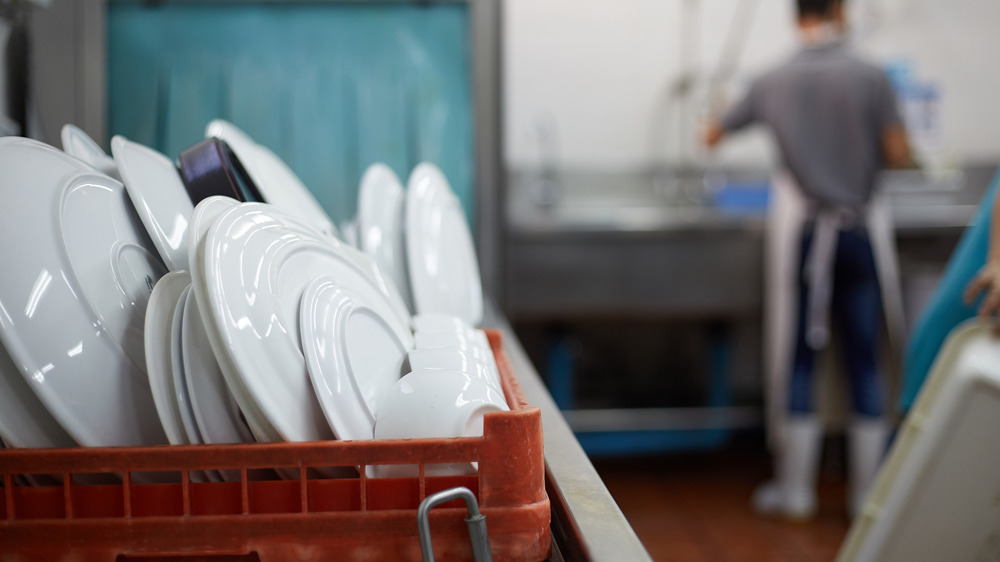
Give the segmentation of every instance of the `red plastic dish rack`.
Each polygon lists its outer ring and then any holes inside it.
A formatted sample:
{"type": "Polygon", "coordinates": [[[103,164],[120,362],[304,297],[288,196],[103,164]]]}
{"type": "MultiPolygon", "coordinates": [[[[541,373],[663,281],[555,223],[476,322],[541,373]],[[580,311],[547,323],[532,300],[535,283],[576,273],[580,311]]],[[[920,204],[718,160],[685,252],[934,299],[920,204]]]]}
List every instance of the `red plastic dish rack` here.
{"type": "MultiPolygon", "coordinates": [[[[421,560],[416,511],[421,500],[434,492],[462,485],[474,491],[486,520],[495,560],[544,560],[550,555],[550,503],[546,493],[540,410],[529,406],[502,349],[500,332],[488,331],[511,412],[487,413],[482,438],[102,448],[0,450],[3,500],[0,504],[0,561],[71,560],[75,562],[179,558],[259,560],[263,562],[294,560],[421,560]],[[365,477],[365,464],[418,464],[419,476],[410,478],[373,479],[365,477]],[[440,477],[424,476],[426,464],[478,461],[477,475],[440,477]],[[192,482],[190,472],[211,469],[240,470],[239,482],[192,482]],[[70,474],[112,473],[121,476],[121,483],[94,485],[74,484],[70,474]],[[347,478],[323,478],[310,468],[361,466],[359,473],[347,478]],[[176,472],[178,483],[158,484],[134,483],[145,472],[176,472]],[[18,475],[56,475],[62,484],[39,486],[18,486],[18,475]],[[297,472],[298,479],[254,479],[260,468],[297,472]]],[[[440,560],[472,560],[464,503],[454,501],[430,512],[435,557],[440,560]]]]}

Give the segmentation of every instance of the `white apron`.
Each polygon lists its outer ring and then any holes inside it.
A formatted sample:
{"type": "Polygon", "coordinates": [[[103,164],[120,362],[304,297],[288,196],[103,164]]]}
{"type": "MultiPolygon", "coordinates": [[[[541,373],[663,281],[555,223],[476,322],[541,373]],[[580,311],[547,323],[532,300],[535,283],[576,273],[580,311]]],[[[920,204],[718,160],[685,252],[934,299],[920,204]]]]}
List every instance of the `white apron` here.
{"type": "MultiPolygon", "coordinates": [[[[789,173],[782,171],[774,175],[765,237],[764,356],[768,437],[772,449],[781,448],[788,407],[788,384],[794,357],[798,302],[799,246],[802,226],[807,217],[807,201],[789,173]]],[[[886,195],[876,190],[868,205],[866,223],[875,261],[882,300],[892,367],[896,368],[903,353],[906,331],[900,278],[890,204],[886,195]]]]}

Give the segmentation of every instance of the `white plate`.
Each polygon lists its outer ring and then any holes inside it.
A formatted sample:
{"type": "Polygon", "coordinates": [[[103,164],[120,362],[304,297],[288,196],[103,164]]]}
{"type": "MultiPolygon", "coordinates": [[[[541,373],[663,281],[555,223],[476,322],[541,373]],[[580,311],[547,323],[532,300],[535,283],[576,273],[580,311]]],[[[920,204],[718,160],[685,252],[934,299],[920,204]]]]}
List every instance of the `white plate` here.
{"type": "MultiPolygon", "coordinates": [[[[189,257],[194,283],[204,278],[201,265],[204,261],[204,239],[211,225],[223,215],[235,209],[241,203],[234,199],[221,196],[212,196],[199,203],[192,214],[189,237],[189,257]]],[[[341,243],[337,240],[323,238],[324,242],[340,249],[342,253],[356,263],[357,267],[368,274],[388,300],[400,322],[405,325],[409,326],[410,316],[408,310],[394,283],[387,278],[378,267],[373,258],[354,247],[341,243]]],[[[265,205],[262,209],[271,209],[286,217],[288,216],[273,206],[265,205]]],[[[303,226],[301,222],[297,226],[303,226]]],[[[206,314],[202,308],[202,314],[206,314]]]]}
{"type": "Polygon", "coordinates": [[[229,145],[256,185],[261,196],[265,202],[275,205],[290,215],[315,228],[328,237],[339,238],[339,232],[331,219],[309,190],[283,160],[267,148],[257,143],[244,132],[229,122],[217,119],[210,122],[206,128],[206,137],[222,138],[229,145]]]}
{"type": "Polygon", "coordinates": [[[13,448],[38,447],[72,447],[78,445],[48,411],[29,386],[5,349],[0,344],[0,437],[7,446],[13,448]]]}
{"type": "Polygon", "coordinates": [[[375,287],[368,287],[365,298],[358,292],[341,285],[333,276],[323,276],[316,279],[306,287],[302,297],[300,317],[302,344],[309,375],[323,411],[337,438],[343,440],[372,440],[377,398],[400,378],[407,351],[413,347],[413,339],[408,329],[397,322],[388,303],[375,287]]]}
{"type": "Polygon", "coordinates": [[[342,224],[340,229],[344,242],[353,247],[360,247],[357,218],[355,217],[350,220],[342,224]]]}
{"type": "Polygon", "coordinates": [[[359,269],[366,272],[389,302],[399,323],[409,328],[411,324],[411,316],[407,307],[395,284],[381,270],[373,258],[356,248],[342,243],[339,247],[346,257],[354,261],[359,269]]]}
{"type": "MultiPolygon", "coordinates": [[[[184,363],[182,345],[182,334],[184,322],[184,313],[187,301],[192,293],[190,283],[181,293],[176,303],[171,323],[169,348],[171,356],[171,365],[172,369],[171,384],[175,394],[173,398],[177,405],[180,416],[183,444],[201,444],[205,442],[198,427],[184,372],[184,363]]],[[[192,470],[189,474],[193,482],[223,482],[223,475],[217,470],[192,470]]]]}
{"type": "MultiPolygon", "coordinates": [[[[299,441],[332,438],[333,434],[325,421],[307,374],[300,344],[298,314],[302,294],[311,279],[328,274],[336,277],[340,283],[359,292],[374,287],[379,293],[389,286],[376,267],[365,268],[366,262],[352,255],[351,248],[325,237],[270,205],[245,202],[213,222],[205,239],[201,279],[205,284],[205,294],[198,293],[198,303],[207,305],[202,311],[210,341],[228,382],[238,381],[248,393],[234,392],[244,413],[255,404],[284,440],[299,441]]],[[[196,291],[203,289],[195,282],[196,291]]]]}
{"type": "Polygon", "coordinates": [[[0,307],[5,311],[0,327],[0,338],[26,380],[59,423],[82,446],[148,445],[167,443],[155,409],[145,369],[143,325],[148,296],[156,282],[166,271],[120,183],[52,147],[23,138],[0,137],[0,164],[4,177],[4,203],[0,212],[5,231],[17,237],[17,242],[0,245],[0,263],[4,263],[4,274],[0,276],[0,307]]]}
{"type": "Polygon", "coordinates": [[[462,208],[441,171],[433,164],[423,163],[415,168],[408,181],[405,206],[405,239],[409,274],[415,314],[432,312],[452,314],[476,327],[483,319],[483,297],[479,268],[472,237],[462,208]]]}
{"type": "Polygon", "coordinates": [[[192,289],[190,285],[183,291],[175,305],[175,308],[171,323],[170,342],[172,384],[174,392],[174,399],[178,406],[185,441],[189,444],[202,444],[204,440],[199,429],[187,385],[183,353],[183,331],[187,300],[192,293],[192,289]]]}
{"type": "Polygon", "coordinates": [[[242,419],[240,411],[226,383],[206,335],[195,294],[190,292],[187,297],[183,315],[181,345],[184,364],[184,374],[192,407],[199,431],[205,443],[216,444],[254,442],[252,434],[242,419]]]}
{"type": "Polygon", "coordinates": [[[92,167],[116,179],[121,180],[116,162],[88,135],[83,130],[72,124],[65,124],[61,131],[61,141],[64,152],[86,163],[92,167]]]}
{"type": "MultiPolygon", "coordinates": [[[[203,444],[204,440],[198,427],[185,377],[182,344],[183,317],[187,300],[192,291],[189,284],[184,290],[177,301],[171,325],[170,346],[172,374],[171,381],[175,394],[174,398],[181,416],[182,429],[186,444],[203,444]]],[[[223,482],[223,476],[216,470],[194,470],[189,473],[193,482],[223,482]]]]}
{"type": "MultiPolygon", "coordinates": [[[[211,225],[222,216],[236,209],[240,203],[236,199],[222,196],[211,196],[199,202],[192,215],[189,227],[189,263],[191,267],[192,283],[204,295],[206,291],[204,279],[204,239],[211,225]]],[[[256,440],[264,442],[280,441],[281,437],[266,418],[249,398],[241,380],[235,377],[227,380],[230,390],[240,406],[242,412],[256,440]]],[[[233,365],[223,365],[227,357],[216,354],[216,359],[219,363],[223,373],[236,371],[233,365]]],[[[211,329],[206,307],[198,307],[205,330],[211,329]]],[[[221,337],[213,333],[210,337],[221,337]]]]}
{"type": "Polygon", "coordinates": [[[164,155],[154,150],[116,135],[112,140],[111,147],[126,189],[133,204],[162,259],[171,271],[189,269],[188,262],[187,233],[188,223],[194,207],[174,163],[164,155]]]}
{"type": "Polygon", "coordinates": [[[358,196],[357,231],[358,245],[364,252],[373,257],[378,265],[395,283],[409,311],[413,310],[407,269],[403,222],[404,218],[403,211],[405,196],[401,182],[392,170],[384,164],[378,163],[369,167],[362,178],[358,196]]]}
{"type": "Polygon", "coordinates": [[[145,349],[147,365],[147,373],[156,410],[168,440],[172,444],[189,444],[185,429],[174,383],[172,361],[172,334],[174,317],[181,298],[190,288],[190,275],[185,271],[170,272],[159,280],[151,293],[147,307],[145,319],[145,349]]]}
{"type": "Polygon", "coordinates": [[[240,202],[233,198],[222,196],[210,196],[199,202],[192,212],[188,232],[188,240],[189,261],[193,266],[197,263],[195,259],[198,246],[202,241],[213,221],[229,209],[237,206],[240,202]]]}

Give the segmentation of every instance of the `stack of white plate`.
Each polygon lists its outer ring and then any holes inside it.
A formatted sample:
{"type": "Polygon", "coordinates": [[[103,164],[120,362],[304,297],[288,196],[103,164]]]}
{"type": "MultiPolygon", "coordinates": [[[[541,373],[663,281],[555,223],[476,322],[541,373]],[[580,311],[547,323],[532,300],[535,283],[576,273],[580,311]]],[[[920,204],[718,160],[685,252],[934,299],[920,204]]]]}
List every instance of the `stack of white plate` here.
{"type": "MultiPolygon", "coordinates": [[[[63,132],[64,152],[27,138],[0,138],[4,224],[8,242],[0,250],[6,273],[0,279],[0,442],[12,447],[118,446],[373,438],[394,419],[385,408],[435,417],[436,397],[392,407],[402,380],[438,378],[429,385],[440,395],[459,377],[483,388],[480,408],[458,428],[393,430],[388,437],[445,437],[481,433],[483,412],[507,408],[484,333],[472,328],[482,320],[482,293],[471,235],[459,204],[441,171],[423,163],[412,172],[406,191],[389,168],[375,164],[360,185],[356,247],[340,241],[338,229],[291,170],[278,157],[227,122],[212,121],[206,133],[226,140],[268,203],[244,203],[224,197],[210,197],[193,205],[174,161],[149,148],[120,137],[112,139],[113,159],[79,129],[68,125],[63,132]]],[[[193,478],[214,481],[239,477],[222,471],[204,471],[193,478]]]]}
{"type": "Polygon", "coordinates": [[[477,257],[471,233],[460,203],[442,172],[434,164],[424,163],[417,166],[410,175],[405,192],[400,181],[390,168],[382,164],[375,164],[368,169],[362,178],[359,192],[357,217],[353,222],[357,229],[357,242],[362,250],[371,255],[397,285],[413,314],[438,313],[451,314],[474,326],[483,321],[483,296],[477,257]]]}

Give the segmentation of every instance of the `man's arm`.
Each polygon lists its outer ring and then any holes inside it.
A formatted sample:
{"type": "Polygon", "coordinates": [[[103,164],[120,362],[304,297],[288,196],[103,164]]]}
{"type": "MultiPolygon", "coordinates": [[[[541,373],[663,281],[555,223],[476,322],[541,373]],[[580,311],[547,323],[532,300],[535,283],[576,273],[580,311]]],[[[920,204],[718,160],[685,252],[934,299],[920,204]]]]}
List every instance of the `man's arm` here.
{"type": "Polygon", "coordinates": [[[905,130],[901,123],[896,122],[885,127],[882,134],[882,149],[885,165],[890,168],[912,168],[917,166],[912,157],[905,130]]]}
{"type": "Polygon", "coordinates": [[[735,105],[731,107],[721,119],[714,117],[702,131],[702,140],[709,149],[715,146],[729,133],[743,128],[754,123],[757,119],[753,101],[755,93],[755,85],[751,85],[749,90],[735,105]]]}
{"type": "Polygon", "coordinates": [[[881,132],[881,142],[883,165],[888,168],[912,168],[917,167],[911,153],[902,116],[899,110],[898,101],[888,76],[883,72],[879,72],[874,101],[875,105],[876,125],[881,132]]]}

